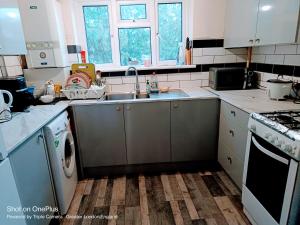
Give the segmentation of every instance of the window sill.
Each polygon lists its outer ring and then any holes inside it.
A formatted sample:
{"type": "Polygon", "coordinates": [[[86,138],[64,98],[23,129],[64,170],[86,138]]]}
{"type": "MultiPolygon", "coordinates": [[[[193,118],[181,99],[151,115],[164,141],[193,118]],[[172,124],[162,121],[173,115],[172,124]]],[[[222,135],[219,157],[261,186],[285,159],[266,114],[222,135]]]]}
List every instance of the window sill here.
{"type": "MultiPolygon", "coordinates": [[[[139,66],[134,66],[136,67],[138,71],[143,70],[155,70],[172,69],[185,69],[196,68],[196,65],[179,65],[161,66],[153,66],[147,67],[141,66],[137,65],[139,66]]],[[[128,66],[114,67],[102,67],[98,65],[96,65],[96,70],[100,70],[102,72],[113,72],[126,71],[128,68],[128,66]]]]}

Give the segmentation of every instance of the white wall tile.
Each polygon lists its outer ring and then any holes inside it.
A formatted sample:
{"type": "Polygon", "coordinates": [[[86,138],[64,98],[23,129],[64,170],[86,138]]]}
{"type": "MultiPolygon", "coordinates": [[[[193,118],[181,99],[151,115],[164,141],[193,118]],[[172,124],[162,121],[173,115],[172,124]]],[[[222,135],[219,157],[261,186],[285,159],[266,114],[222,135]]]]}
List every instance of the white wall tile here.
{"type": "Polygon", "coordinates": [[[291,65],[300,66],[300,55],[286,55],[285,57],[284,64],[287,65],[291,65]]]}
{"type": "Polygon", "coordinates": [[[209,86],[209,81],[207,80],[202,80],[202,86],[205,87],[209,86]]]}
{"type": "Polygon", "coordinates": [[[227,55],[223,56],[215,56],[214,61],[214,63],[233,63],[237,62],[237,59],[235,55],[227,55]]]}
{"type": "Polygon", "coordinates": [[[271,45],[273,46],[262,46],[253,48],[253,53],[256,54],[274,54],[275,52],[275,45],[271,45]]]}
{"type": "MultiPolygon", "coordinates": [[[[157,79],[159,82],[162,81],[167,81],[168,80],[168,76],[166,75],[159,74],[158,76],[157,74],[157,79]]],[[[151,75],[147,75],[146,77],[146,81],[147,80],[151,81],[151,75]]]]}
{"type": "Polygon", "coordinates": [[[300,54],[300,45],[298,45],[297,48],[297,54],[300,54]]]}
{"type": "Polygon", "coordinates": [[[262,80],[262,81],[266,81],[270,79],[276,79],[277,77],[277,75],[276,74],[268,73],[263,73],[262,80]]]}
{"type": "Polygon", "coordinates": [[[191,73],[191,80],[199,80],[208,79],[209,77],[209,72],[193,72],[195,73],[191,73]]]}
{"type": "MultiPolygon", "coordinates": [[[[124,84],[125,84],[128,83],[126,84],[136,83],[136,77],[134,76],[122,76],[123,85],[124,84]]],[[[145,80],[145,76],[140,76],[139,74],[138,78],[139,82],[146,82],[145,80]]]]}
{"type": "Polygon", "coordinates": [[[16,75],[23,75],[23,71],[20,65],[19,66],[15,66],[15,71],[16,75]]]}
{"type": "Polygon", "coordinates": [[[195,80],[191,81],[180,81],[180,88],[184,88],[195,87],[201,87],[202,85],[202,80],[195,80]]]}
{"type": "Polygon", "coordinates": [[[295,45],[289,44],[291,45],[276,45],[275,54],[296,54],[297,52],[297,45],[293,44],[295,45]]]}
{"type": "Polygon", "coordinates": [[[265,63],[266,57],[266,55],[261,55],[255,54],[254,56],[253,54],[252,61],[252,62],[257,63],[265,63]]]}
{"type": "Polygon", "coordinates": [[[107,77],[105,78],[108,85],[109,84],[114,85],[117,84],[122,84],[123,82],[122,83],[122,78],[120,77],[107,77]]]}
{"type": "Polygon", "coordinates": [[[19,58],[18,56],[4,56],[5,65],[8,66],[18,66],[20,65],[19,58]]]}
{"type": "Polygon", "coordinates": [[[168,87],[172,89],[180,88],[179,81],[175,81],[171,82],[159,82],[159,86],[162,87],[168,87]]]}
{"type": "Polygon", "coordinates": [[[193,48],[193,57],[198,56],[202,56],[203,54],[203,49],[201,48],[193,48]]]}
{"type": "Polygon", "coordinates": [[[186,80],[190,80],[191,78],[191,77],[190,73],[180,73],[178,74],[168,74],[168,81],[175,81],[186,80]]]}
{"type": "Polygon", "coordinates": [[[270,64],[283,64],[284,60],[284,55],[266,55],[266,59],[265,63],[270,64]]]}
{"type": "Polygon", "coordinates": [[[247,55],[247,48],[235,48],[233,49],[226,49],[225,52],[226,54],[233,55],[231,54],[238,55],[247,55]]]}
{"type": "Polygon", "coordinates": [[[216,56],[214,55],[225,55],[225,49],[221,47],[218,47],[214,48],[203,48],[203,53],[204,57],[206,55],[216,56]]]}
{"type": "Polygon", "coordinates": [[[120,85],[111,85],[111,91],[114,92],[129,92],[134,91],[134,84],[122,84],[120,85]]]}
{"type": "Polygon", "coordinates": [[[16,67],[14,66],[9,66],[11,67],[6,67],[8,77],[9,76],[16,76],[17,75],[16,72],[16,67]]]}
{"type": "Polygon", "coordinates": [[[194,57],[193,62],[195,64],[213,64],[214,56],[203,56],[199,57],[194,57]]]}
{"type": "Polygon", "coordinates": [[[237,55],[236,57],[236,61],[239,63],[240,62],[246,62],[247,60],[247,55],[237,55]]]}

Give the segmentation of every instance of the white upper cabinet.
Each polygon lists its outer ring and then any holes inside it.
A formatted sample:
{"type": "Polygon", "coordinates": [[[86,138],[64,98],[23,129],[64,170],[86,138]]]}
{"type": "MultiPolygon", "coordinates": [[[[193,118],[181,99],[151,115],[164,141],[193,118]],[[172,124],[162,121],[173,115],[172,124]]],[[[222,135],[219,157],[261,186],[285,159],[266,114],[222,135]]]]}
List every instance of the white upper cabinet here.
{"type": "Polygon", "coordinates": [[[225,25],[225,34],[224,45],[226,48],[239,47],[255,46],[277,44],[296,43],[298,36],[298,24],[299,16],[300,0],[246,0],[242,1],[238,0],[227,0],[227,7],[225,25]]]}
{"type": "Polygon", "coordinates": [[[26,54],[26,48],[23,31],[21,21],[17,0],[1,0],[0,3],[0,55],[17,55],[26,54]]]}
{"type": "Polygon", "coordinates": [[[226,15],[225,23],[224,46],[227,47],[240,47],[249,46],[254,43],[256,28],[256,23],[258,10],[259,0],[227,0],[226,15]]]}

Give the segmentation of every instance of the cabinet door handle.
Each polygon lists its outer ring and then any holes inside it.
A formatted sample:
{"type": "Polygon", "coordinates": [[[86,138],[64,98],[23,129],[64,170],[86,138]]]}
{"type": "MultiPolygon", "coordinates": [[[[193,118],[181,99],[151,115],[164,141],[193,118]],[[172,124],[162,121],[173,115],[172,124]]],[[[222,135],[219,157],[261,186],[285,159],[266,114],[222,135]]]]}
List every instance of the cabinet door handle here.
{"type": "Polygon", "coordinates": [[[253,39],[251,39],[250,38],[249,43],[253,44],[253,39]]]}
{"type": "Polygon", "coordinates": [[[174,109],[175,107],[175,109],[179,107],[179,105],[178,104],[174,104],[173,107],[174,109]]]}
{"type": "Polygon", "coordinates": [[[255,39],[256,44],[257,43],[260,43],[260,39],[255,39]]]}
{"type": "Polygon", "coordinates": [[[234,132],[235,131],[231,130],[229,132],[232,136],[233,138],[234,136],[234,132]]]}
{"type": "Polygon", "coordinates": [[[231,157],[227,157],[227,161],[228,160],[231,165],[232,163],[232,158],[231,157]]]}
{"type": "Polygon", "coordinates": [[[39,142],[44,140],[44,136],[41,134],[39,134],[38,137],[38,143],[41,143],[39,142]]]}
{"type": "Polygon", "coordinates": [[[236,112],[232,110],[231,113],[234,117],[236,116],[236,112]]]}
{"type": "Polygon", "coordinates": [[[121,111],[121,107],[117,106],[116,109],[116,111],[121,111]]]}

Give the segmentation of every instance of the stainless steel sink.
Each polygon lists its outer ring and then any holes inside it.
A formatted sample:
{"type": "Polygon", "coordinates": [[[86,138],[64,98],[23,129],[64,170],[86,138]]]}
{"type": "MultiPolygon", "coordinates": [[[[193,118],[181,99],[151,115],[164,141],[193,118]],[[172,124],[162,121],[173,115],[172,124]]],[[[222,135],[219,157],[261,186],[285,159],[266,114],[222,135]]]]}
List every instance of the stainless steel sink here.
{"type": "Polygon", "coordinates": [[[133,93],[109,93],[111,94],[107,94],[105,97],[105,100],[109,101],[122,100],[128,100],[133,99],[135,98],[135,94],[133,93]]]}
{"type": "Polygon", "coordinates": [[[150,98],[150,95],[146,93],[141,93],[136,95],[136,99],[143,99],[150,98]]]}

